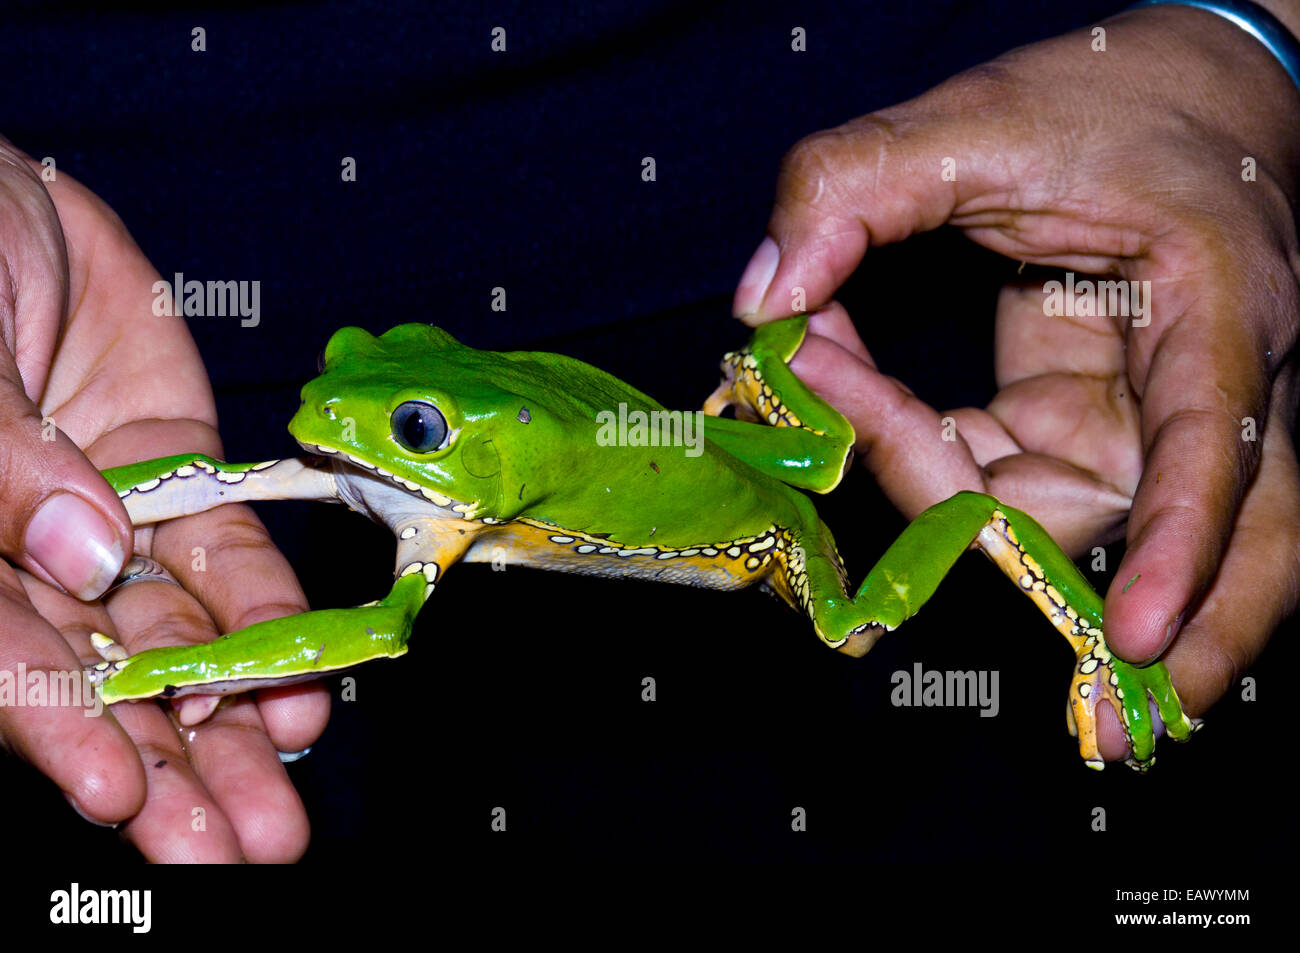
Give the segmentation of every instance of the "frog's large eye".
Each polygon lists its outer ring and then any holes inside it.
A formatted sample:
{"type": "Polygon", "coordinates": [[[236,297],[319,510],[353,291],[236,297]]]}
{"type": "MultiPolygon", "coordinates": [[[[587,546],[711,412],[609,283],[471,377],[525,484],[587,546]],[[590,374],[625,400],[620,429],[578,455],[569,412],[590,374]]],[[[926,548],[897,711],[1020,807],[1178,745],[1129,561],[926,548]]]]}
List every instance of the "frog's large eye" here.
{"type": "Polygon", "coordinates": [[[442,447],[448,435],[448,429],[445,417],[433,404],[423,401],[407,401],[396,408],[391,417],[391,429],[394,439],[404,448],[416,453],[429,453],[442,447]]]}

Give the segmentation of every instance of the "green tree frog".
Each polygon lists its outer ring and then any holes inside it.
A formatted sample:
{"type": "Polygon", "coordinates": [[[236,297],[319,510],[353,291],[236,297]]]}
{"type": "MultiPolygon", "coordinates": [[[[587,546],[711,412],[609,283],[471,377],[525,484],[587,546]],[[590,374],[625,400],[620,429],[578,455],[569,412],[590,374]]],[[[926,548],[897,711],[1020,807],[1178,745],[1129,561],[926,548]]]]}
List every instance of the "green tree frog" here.
{"type": "Polygon", "coordinates": [[[803,489],[826,494],[838,484],[853,451],[854,431],[846,419],[799,381],[786,366],[806,334],[807,315],[763,325],[745,348],[723,358],[724,381],[704,405],[702,450],[670,452],[662,446],[608,445],[599,432],[612,412],[666,419],[662,405],[612,376],[570,357],[548,353],[482,351],[463,345],[438,327],[407,323],[377,337],[353,326],[334,333],[326,347],[320,375],[305,386],[288,430],[310,456],[239,465],[187,453],[103,471],[138,526],[238,501],[299,499],[342,502],[388,526],[397,538],[396,582],[385,599],[356,608],[321,610],[255,624],[204,645],[151,649],[132,656],[102,634],[92,640],[104,659],[90,670],[105,702],[236,692],[316,678],[374,659],[404,655],[415,617],[453,563],[505,559],[506,563],[607,576],[630,576],[727,590],[760,583],[807,616],[819,640],[855,657],[922,608],[961,553],[974,546],[987,554],[1067,639],[1077,655],[1069,691],[1068,724],[1089,767],[1103,768],[1096,741],[1096,709],[1105,700],[1116,706],[1130,745],[1129,764],[1141,770],[1154,762],[1153,708],[1171,737],[1184,741],[1199,724],[1186,717],[1163,663],[1138,668],[1111,655],[1102,634],[1102,599],[1035,520],[987,495],[962,491],[913,520],[852,594],[832,536],[803,489]]]}

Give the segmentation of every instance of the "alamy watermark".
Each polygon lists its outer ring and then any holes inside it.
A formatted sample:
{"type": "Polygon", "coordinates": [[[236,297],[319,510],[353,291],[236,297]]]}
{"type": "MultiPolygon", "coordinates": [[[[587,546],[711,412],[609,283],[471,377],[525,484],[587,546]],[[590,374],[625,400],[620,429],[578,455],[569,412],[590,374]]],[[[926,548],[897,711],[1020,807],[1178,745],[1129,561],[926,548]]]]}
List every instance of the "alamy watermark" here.
{"type": "Polygon", "coordinates": [[[14,670],[0,669],[0,708],[29,707],[81,707],[86,718],[101,715],[105,707],[102,700],[86,672],[33,669],[29,671],[25,663],[20,661],[14,670]]]}
{"type": "Polygon", "coordinates": [[[703,453],[704,431],[704,415],[703,411],[629,410],[625,402],[620,402],[617,411],[605,410],[597,413],[596,420],[600,425],[596,437],[599,446],[622,446],[685,447],[685,456],[698,457],[703,453]]]}
{"type": "Polygon", "coordinates": [[[151,289],[154,296],[152,311],[155,316],[215,317],[240,316],[242,327],[256,327],[260,322],[260,281],[213,281],[185,280],[183,273],[177,272],[172,283],[161,280],[154,282],[151,289]]]}
{"type": "Polygon", "coordinates": [[[980,711],[980,717],[995,717],[1000,709],[999,690],[999,671],[953,671],[925,670],[920,662],[915,662],[911,672],[900,670],[893,673],[891,683],[895,686],[891,693],[891,703],[896,707],[977,707],[980,711]]]}
{"type": "Polygon", "coordinates": [[[1067,272],[1064,282],[1052,280],[1043,285],[1043,313],[1048,316],[1090,317],[1095,316],[1132,317],[1132,327],[1147,327],[1151,321],[1151,280],[1075,280],[1074,272],[1067,272]]]}
{"type": "Polygon", "coordinates": [[[49,917],[51,924],[62,925],[88,924],[93,925],[116,924],[129,925],[134,933],[149,933],[151,928],[152,891],[148,889],[95,890],[82,888],[78,882],[72,882],[68,890],[56,890],[50,894],[51,907],[49,917]]]}

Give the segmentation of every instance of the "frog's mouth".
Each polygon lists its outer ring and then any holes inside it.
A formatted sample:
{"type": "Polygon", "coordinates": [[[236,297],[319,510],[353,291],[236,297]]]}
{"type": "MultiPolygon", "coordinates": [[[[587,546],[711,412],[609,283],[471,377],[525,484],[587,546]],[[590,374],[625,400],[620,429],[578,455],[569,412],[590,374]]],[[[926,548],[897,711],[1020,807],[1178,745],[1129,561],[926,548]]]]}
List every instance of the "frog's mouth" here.
{"type": "Polygon", "coordinates": [[[408,495],[426,500],[443,510],[453,510],[459,515],[466,515],[474,509],[474,503],[455,500],[431,488],[422,485],[344,450],[298,440],[299,444],[308,452],[328,459],[335,469],[336,476],[356,475],[400,488],[408,495]]]}

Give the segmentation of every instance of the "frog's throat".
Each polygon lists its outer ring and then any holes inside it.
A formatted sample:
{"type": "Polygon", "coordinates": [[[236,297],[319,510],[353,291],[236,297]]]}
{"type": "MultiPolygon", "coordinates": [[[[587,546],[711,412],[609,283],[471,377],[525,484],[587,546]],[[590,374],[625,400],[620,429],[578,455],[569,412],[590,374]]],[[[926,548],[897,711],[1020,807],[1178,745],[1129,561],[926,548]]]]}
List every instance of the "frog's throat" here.
{"type": "Polygon", "coordinates": [[[480,501],[455,499],[377,466],[360,461],[343,451],[327,451],[335,454],[329,461],[334,475],[339,499],[353,509],[394,530],[412,519],[429,517],[441,519],[464,520],[476,519],[485,524],[500,522],[491,517],[479,515],[482,509],[480,501]]]}

